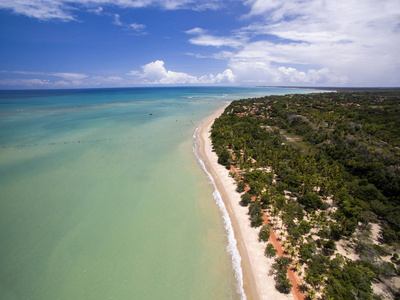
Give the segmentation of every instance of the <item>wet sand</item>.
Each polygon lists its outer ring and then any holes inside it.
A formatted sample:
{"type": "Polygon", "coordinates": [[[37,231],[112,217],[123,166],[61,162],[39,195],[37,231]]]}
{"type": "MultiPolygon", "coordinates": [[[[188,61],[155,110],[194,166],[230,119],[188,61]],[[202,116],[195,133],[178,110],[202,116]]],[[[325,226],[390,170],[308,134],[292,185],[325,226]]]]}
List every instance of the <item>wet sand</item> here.
{"type": "Polygon", "coordinates": [[[222,114],[225,108],[221,108],[203,121],[197,132],[197,138],[199,145],[198,150],[198,154],[203,161],[207,170],[212,176],[225,204],[231,220],[233,227],[238,249],[242,259],[243,280],[245,293],[248,299],[272,299],[276,300],[285,299],[293,299],[293,295],[285,295],[278,292],[275,287],[275,281],[273,277],[268,275],[273,259],[265,257],[264,252],[266,244],[258,242],[258,233],[260,228],[251,228],[248,213],[248,208],[239,205],[240,195],[236,190],[236,184],[233,178],[229,176],[229,171],[223,166],[217,163],[218,159],[216,153],[212,151],[212,146],[210,136],[211,127],[215,119],[222,114]]]}

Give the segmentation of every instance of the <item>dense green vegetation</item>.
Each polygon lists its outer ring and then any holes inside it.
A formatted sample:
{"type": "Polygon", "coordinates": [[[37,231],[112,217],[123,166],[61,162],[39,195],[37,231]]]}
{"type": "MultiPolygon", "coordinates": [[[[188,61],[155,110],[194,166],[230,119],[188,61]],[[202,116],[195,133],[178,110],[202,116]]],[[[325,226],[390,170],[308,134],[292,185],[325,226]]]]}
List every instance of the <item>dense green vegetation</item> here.
{"type": "MultiPolygon", "coordinates": [[[[399,249],[400,231],[400,90],[362,91],[343,91],[329,93],[274,96],[233,101],[213,124],[211,135],[214,149],[219,157],[219,163],[229,168],[234,164],[240,171],[240,179],[237,175],[238,192],[244,192],[246,185],[250,189],[242,195],[241,205],[248,206],[251,225],[257,227],[262,225],[262,210],[266,210],[280,228],[287,255],[293,259],[292,264],[300,270],[311,295],[336,299],[368,299],[372,297],[371,281],[399,275],[398,257],[395,251],[399,249]],[[357,260],[347,258],[337,253],[337,243],[344,240],[353,246],[357,260]],[[371,238],[371,224],[378,224],[380,229],[380,244],[374,244],[371,238]],[[384,256],[393,256],[391,263],[380,260],[384,256]]],[[[276,286],[283,291],[287,291],[283,271],[276,271],[275,278],[280,279],[276,286]]],[[[273,251],[269,248],[267,256],[273,251]]]]}
{"type": "Polygon", "coordinates": [[[270,229],[271,229],[270,225],[264,225],[261,229],[259,233],[259,241],[262,241],[267,242],[269,240],[270,236],[270,229]]]}
{"type": "Polygon", "coordinates": [[[272,258],[270,257],[275,257],[277,255],[277,251],[271,243],[268,243],[265,249],[265,252],[264,253],[267,257],[272,258]]]}
{"type": "Polygon", "coordinates": [[[287,269],[289,268],[291,261],[288,257],[280,257],[276,259],[274,264],[272,265],[271,272],[275,277],[276,283],[276,288],[281,292],[286,294],[290,293],[292,286],[289,279],[287,277],[287,269]]]}

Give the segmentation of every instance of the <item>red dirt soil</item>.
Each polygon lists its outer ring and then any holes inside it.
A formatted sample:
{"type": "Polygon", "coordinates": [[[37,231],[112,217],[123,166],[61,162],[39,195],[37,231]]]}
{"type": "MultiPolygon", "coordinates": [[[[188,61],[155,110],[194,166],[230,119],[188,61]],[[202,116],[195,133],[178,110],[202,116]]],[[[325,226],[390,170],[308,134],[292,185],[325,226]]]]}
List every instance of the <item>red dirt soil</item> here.
{"type": "MultiPolygon", "coordinates": [[[[291,281],[292,285],[292,291],[291,291],[294,297],[294,299],[299,300],[304,300],[304,296],[300,291],[300,284],[298,279],[296,275],[293,270],[289,269],[287,273],[288,277],[291,281]]],[[[273,229],[271,227],[270,232],[270,236],[269,241],[275,248],[278,252],[277,253],[278,256],[284,256],[284,251],[276,236],[276,235],[273,229]]],[[[267,216],[265,214],[263,215],[264,221],[264,225],[267,224],[271,224],[267,216]]]]}
{"type": "MultiPolygon", "coordinates": [[[[292,293],[295,300],[304,300],[304,296],[302,292],[300,292],[300,284],[298,279],[296,275],[293,271],[294,270],[289,269],[288,272],[288,276],[290,280],[292,283],[292,293]]],[[[274,230],[271,227],[271,234],[269,238],[269,242],[273,245],[278,252],[278,256],[284,256],[285,254],[282,247],[277,238],[274,230]]],[[[271,224],[265,212],[263,216],[264,220],[264,225],[267,224],[271,224]]],[[[236,168],[232,165],[231,166],[231,172],[236,174],[240,176],[239,173],[236,168]]],[[[246,187],[244,188],[245,192],[249,192],[250,188],[246,183],[246,187]]],[[[252,201],[256,200],[253,196],[252,201]]]]}
{"type": "MultiPolygon", "coordinates": [[[[292,291],[291,291],[293,295],[295,300],[304,300],[304,295],[300,291],[300,284],[298,279],[296,275],[293,270],[289,269],[288,270],[287,274],[292,284],[292,291]]],[[[281,245],[278,240],[274,231],[271,226],[270,232],[271,232],[270,236],[269,241],[275,248],[277,251],[277,255],[280,256],[284,256],[284,251],[281,245]]],[[[264,212],[263,218],[264,220],[264,225],[267,224],[271,224],[268,218],[264,212]]],[[[239,175],[240,176],[236,168],[232,165],[231,166],[231,172],[239,175]]],[[[245,190],[246,192],[250,190],[250,187],[246,184],[245,190]]],[[[253,196],[252,201],[256,200],[253,196]]]]}

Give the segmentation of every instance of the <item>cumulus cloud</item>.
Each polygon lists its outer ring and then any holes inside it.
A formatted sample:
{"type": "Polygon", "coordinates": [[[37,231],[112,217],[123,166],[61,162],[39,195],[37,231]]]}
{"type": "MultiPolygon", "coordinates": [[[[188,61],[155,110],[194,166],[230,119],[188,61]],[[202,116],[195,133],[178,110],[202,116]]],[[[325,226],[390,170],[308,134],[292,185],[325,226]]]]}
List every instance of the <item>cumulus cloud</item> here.
{"type": "Polygon", "coordinates": [[[231,69],[226,69],[224,72],[220,73],[215,76],[212,74],[205,76],[200,77],[199,79],[201,83],[231,83],[235,82],[235,76],[232,71],[231,69]]]}
{"type": "Polygon", "coordinates": [[[257,0],[250,4],[252,14],[262,14],[265,18],[263,25],[255,28],[253,34],[261,34],[266,33],[294,42],[289,43],[268,45],[264,51],[271,56],[276,57],[276,61],[281,61],[321,67],[332,71],[349,80],[349,84],[386,85],[396,84],[394,77],[399,73],[399,45],[400,35],[396,29],[399,23],[400,7],[400,2],[395,0],[378,1],[374,0],[349,0],[325,1],[309,0],[300,2],[292,0],[286,1],[271,8],[266,1],[257,0]],[[269,16],[258,12],[269,11],[269,16]]]}
{"type": "Polygon", "coordinates": [[[194,29],[190,33],[199,35],[188,40],[193,44],[201,46],[213,46],[217,48],[224,46],[234,48],[229,52],[218,52],[210,57],[227,59],[229,68],[235,73],[237,82],[261,82],[265,83],[334,85],[395,86],[400,84],[399,74],[400,70],[400,33],[399,26],[400,4],[399,0],[341,0],[331,1],[309,0],[300,1],[294,0],[281,1],[275,0],[249,0],[244,3],[249,7],[249,12],[241,19],[249,24],[235,30],[228,36],[211,36],[204,30],[194,29]]]}
{"type": "Polygon", "coordinates": [[[291,43],[285,44],[275,44],[268,41],[259,41],[250,43],[237,52],[231,55],[229,61],[230,68],[237,74],[239,78],[246,80],[250,77],[259,82],[270,82],[286,84],[324,84],[322,78],[325,78],[325,84],[344,84],[347,77],[339,74],[325,66],[318,69],[308,67],[311,61],[313,66],[318,66],[320,61],[322,61],[325,54],[320,52],[311,45],[306,43],[295,44],[291,43]],[[326,76],[312,76],[318,70],[326,70],[323,72],[316,73],[321,74],[325,72],[326,76]],[[298,70],[299,67],[304,70],[298,70]]]}
{"type": "Polygon", "coordinates": [[[21,89],[26,88],[71,88],[94,87],[125,87],[141,85],[151,85],[155,84],[164,85],[223,84],[230,84],[235,82],[235,76],[231,70],[227,69],[221,73],[198,76],[191,75],[183,72],[179,72],[167,70],[164,65],[164,61],[157,60],[141,66],[141,71],[133,70],[125,74],[125,76],[90,76],[85,74],[75,73],[55,73],[20,71],[0,71],[3,74],[10,74],[13,76],[35,77],[33,78],[8,78],[0,79],[0,88],[10,89],[11,88],[21,89]]]}
{"type": "Polygon", "coordinates": [[[287,68],[282,66],[277,68],[277,69],[280,74],[277,75],[279,79],[276,81],[287,83],[295,83],[328,84],[340,85],[346,82],[347,78],[338,76],[332,72],[328,68],[324,68],[319,70],[315,70],[311,69],[306,72],[297,70],[297,69],[291,67],[287,68]]]}
{"type": "MultiPolygon", "coordinates": [[[[400,86],[400,42],[400,0],[338,0],[332,1],[310,0],[244,0],[243,5],[248,8],[240,20],[243,27],[237,28],[227,35],[221,35],[211,29],[196,27],[185,31],[191,44],[198,46],[199,53],[186,53],[192,57],[225,60],[227,70],[217,75],[196,76],[185,73],[167,70],[161,60],[143,66],[142,71],[132,71],[127,73],[145,83],[174,84],[194,84],[223,82],[303,85],[400,86]],[[210,47],[215,48],[215,53],[210,53],[210,47]]],[[[225,2],[214,0],[19,0],[0,0],[0,9],[7,9],[19,14],[42,20],[53,20],[72,21],[77,19],[73,14],[81,10],[102,14],[111,6],[122,8],[156,7],[164,9],[189,9],[196,10],[221,8],[225,2]]],[[[75,84],[111,80],[106,77],[95,79],[84,74],[72,73],[51,73],[36,75],[59,76],[60,85],[66,83],[75,84]]],[[[144,34],[145,25],[124,20],[118,15],[111,15],[115,24],[135,34],[144,34]]],[[[130,81],[122,77],[118,84],[129,85],[130,81]]],[[[35,81],[38,86],[47,82],[35,81]]]]}
{"type": "Polygon", "coordinates": [[[228,69],[221,73],[216,75],[211,74],[198,77],[182,72],[178,72],[167,70],[164,66],[164,62],[160,60],[157,60],[142,66],[142,72],[134,71],[129,72],[128,75],[138,76],[141,80],[142,83],[151,84],[200,84],[223,83],[232,83],[236,80],[232,70],[228,69]]]}
{"type": "Polygon", "coordinates": [[[143,73],[142,76],[146,81],[153,83],[157,83],[168,84],[175,83],[179,84],[194,83],[197,81],[197,77],[181,72],[167,71],[164,66],[164,62],[159,60],[142,66],[143,73]]]}

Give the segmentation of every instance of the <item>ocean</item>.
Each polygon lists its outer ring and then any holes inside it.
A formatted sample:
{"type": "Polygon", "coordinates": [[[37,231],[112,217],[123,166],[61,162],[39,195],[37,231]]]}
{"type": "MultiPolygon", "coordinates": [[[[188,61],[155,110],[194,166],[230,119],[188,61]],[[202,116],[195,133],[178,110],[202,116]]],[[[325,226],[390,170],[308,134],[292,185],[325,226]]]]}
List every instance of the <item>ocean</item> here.
{"type": "Polygon", "coordinates": [[[203,170],[194,152],[193,134],[203,118],[232,100],[266,95],[316,92],[304,89],[210,87],[159,87],[151,88],[12,91],[0,91],[0,299],[241,299],[243,298],[238,266],[233,267],[232,252],[227,250],[232,238],[226,227],[226,213],[219,208],[213,184],[203,170]]]}

